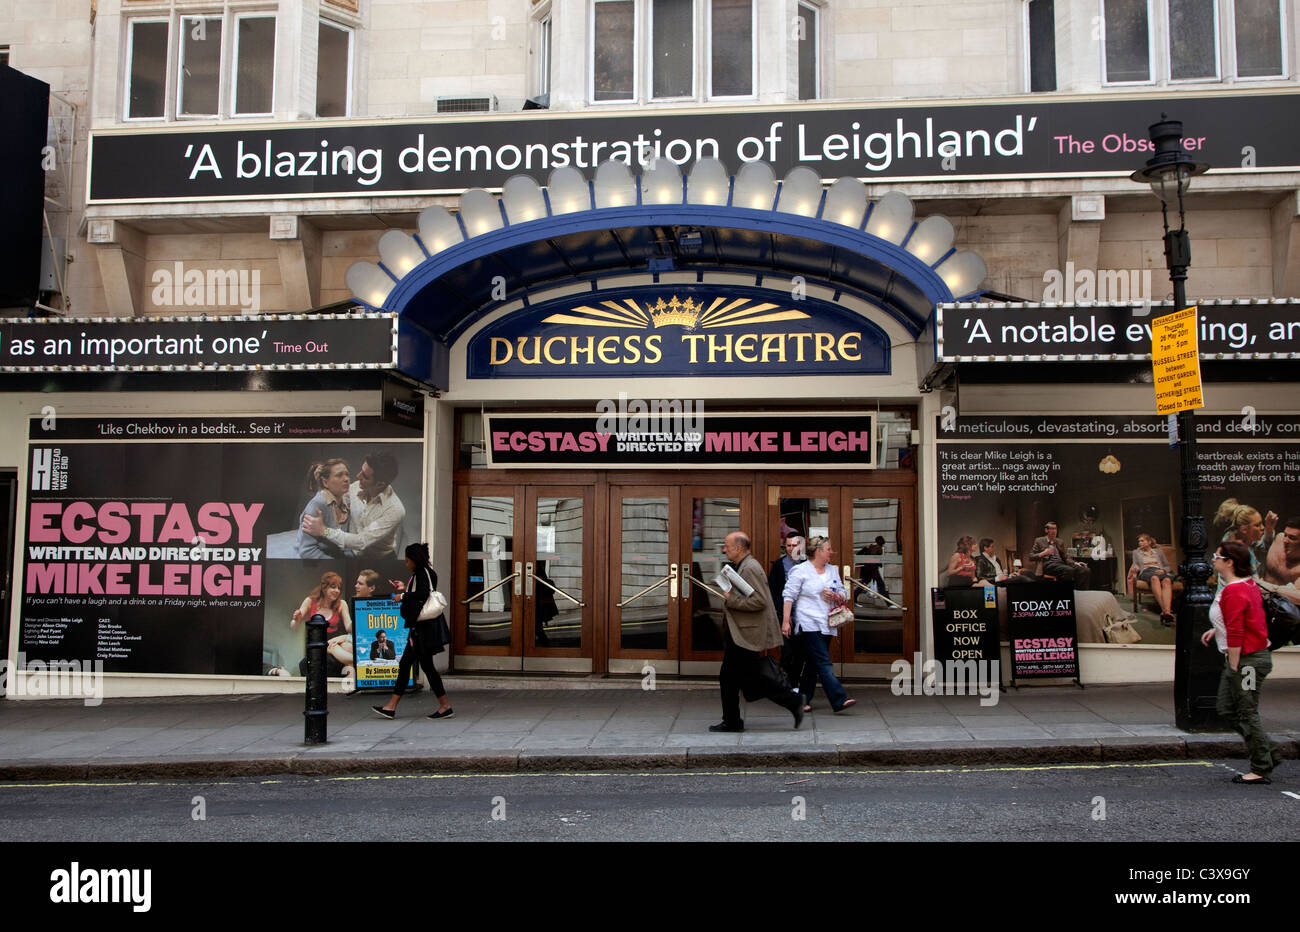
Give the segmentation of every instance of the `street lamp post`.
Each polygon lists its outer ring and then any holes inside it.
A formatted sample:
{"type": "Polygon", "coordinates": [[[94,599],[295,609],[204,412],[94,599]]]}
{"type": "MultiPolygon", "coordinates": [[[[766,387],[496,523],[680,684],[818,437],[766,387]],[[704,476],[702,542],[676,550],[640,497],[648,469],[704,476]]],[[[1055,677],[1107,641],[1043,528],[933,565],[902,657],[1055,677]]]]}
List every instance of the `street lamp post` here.
{"type": "MultiPolygon", "coordinates": [[[[1206,582],[1212,570],[1205,559],[1207,540],[1197,462],[1194,410],[1185,410],[1177,414],[1180,456],[1180,479],[1182,499],[1181,544],[1184,559],[1179,568],[1186,587],[1175,630],[1175,724],[1183,730],[1221,728],[1214,709],[1221,666],[1213,652],[1199,646],[1199,635],[1210,626],[1209,611],[1214,597],[1206,582]]],[[[1209,167],[1190,158],[1182,146],[1182,122],[1163,118],[1148,129],[1155,153],[1131,178],[1135,182],[1148,183],[1161,201],[1165,256],[1174,295],[1174,311],[1187,308],[1185,285],[1191,260],[1190,243],[1184,220],[1184,196],[1192,177],[1204,173],[1209,167]],[[1177,206],[1179,228],[1170,230],[1169,208],[1177,206]]]]}

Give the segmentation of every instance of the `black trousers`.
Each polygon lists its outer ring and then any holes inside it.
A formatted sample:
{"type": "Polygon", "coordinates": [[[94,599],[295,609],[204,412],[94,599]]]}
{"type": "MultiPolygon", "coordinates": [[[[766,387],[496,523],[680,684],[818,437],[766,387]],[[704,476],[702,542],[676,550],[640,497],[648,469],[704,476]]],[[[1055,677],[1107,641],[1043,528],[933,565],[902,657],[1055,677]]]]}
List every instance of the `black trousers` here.
{"type": "MultiPolygon", "coordinates": [[[[723,712],[723,723],[732,726],[738,726],[744,724],[740,714],[740,695],[743,687],[753,684],[758,677],[756,669],[762,654],[739,647],[733,642],[728,627],[725,631],[724,657],[719,675],[723,712]]],[[[765,697],[790,710],[801,701],[797,693],[769,691],[765,697]]]]}
{"type": "Polygon", "coordinates": [[[439,698],[445,696],[446,692],[439,674],[434,665],[434,655],[432,649],[434,642],[433,621],[421,621],[410,629],[406,646],[400,659],[397,680],[393,691],[394,695],[403,696],[408,678],[414,665],[418,664],[425,674],[435,696],[439,698]]]}

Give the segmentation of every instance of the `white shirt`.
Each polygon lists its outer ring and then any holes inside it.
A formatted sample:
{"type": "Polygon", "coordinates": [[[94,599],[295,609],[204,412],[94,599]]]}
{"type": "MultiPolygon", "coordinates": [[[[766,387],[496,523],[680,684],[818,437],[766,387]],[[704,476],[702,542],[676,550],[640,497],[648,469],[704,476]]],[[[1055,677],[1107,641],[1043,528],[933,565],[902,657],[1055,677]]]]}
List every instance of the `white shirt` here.
{"type": "Polygon", "coordinates": [[[348,533],[338,529],[326,529],[326,538],[346,550],[359,554],[367,550],[367,556],[386,556],[394,553],[394,544],[398,530],[405,516],[405,508],[390,485],[368,502],[362,501],[359,494],[359,481],[354,481],[350,486],[348,495],[351,508],[351,525],[359,530],[355,533],[348,533]]]}
{"type": "Polygon", "coordinates": [[[831,607],[821,596],[825,588],[845,595],[845,590],[836,565],[828,563],[823,574],[819,574],[814,563],[810,560],[799,564],[789,573],[783,593],[783,600],[794,603],[793,612],[797,619],[795,631],[812,632],[835,636],[838,631],[829,627],[828,618],[831,607]]]}

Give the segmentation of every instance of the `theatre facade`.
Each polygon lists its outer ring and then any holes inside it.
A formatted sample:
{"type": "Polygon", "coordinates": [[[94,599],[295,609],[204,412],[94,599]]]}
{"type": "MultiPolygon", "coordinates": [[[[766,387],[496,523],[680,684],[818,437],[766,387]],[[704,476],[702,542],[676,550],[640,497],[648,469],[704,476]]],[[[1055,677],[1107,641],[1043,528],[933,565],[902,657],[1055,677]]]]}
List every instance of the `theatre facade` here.
{"type": "MultiPolygon", "coordinates": [[[[896,660],[935,656],[934,603],[959,537],[986,541],[1006,574],[1030,568],[1032,543],[1052,521],[1088,574],[1075,605],[1083,683],[1173,682],[1174,637],[1148,592],[1128,590],[1128,567],[1139,533],[1175,546],[1182,512],[1177,459],[1151,385],[1151,321],[1170,310],[1158,201],[1127,177],[1151,154],[1146,128],[1165,112],[1184,121],[1188,151],[1212,166],[1187,198],[1205,403],[1197,418],[1204,514],[1210,527],[1227,500],[1287,519],[1300,513],[1300,313],[1300,171],[1293,85],[1232,89],[1151,89],[884,102],[721,100],[462,115],[184,121],[138,121],[109,105],[87,133],[77,301],[0,325],[1,465],[12,512],[6,628],[10,670],[73,659],[102,659],[111,695],[299,690],[305,632],[294,620],[334,573],[346,598],[364,570],[403,579],[402,546],[428,540],[454,635],[445,660],[454,672],[712,676],[722,659],[721,540],[743,529],[765,567],[780,556],[783,533],[826,536],[854,593],[855,620],[832,649],[845,678],[884,681],[896,660]],[[303,529],[301,517],[327,490],[312,468],[387,476],[383,513],[332,539],[303,529]],[[1139,638],[1119,640],[1112,624],[1127,618],[1139,638]]],[[[1300,676],[1300,648],[1278,653],[1274,676],[1300,676]]]]}

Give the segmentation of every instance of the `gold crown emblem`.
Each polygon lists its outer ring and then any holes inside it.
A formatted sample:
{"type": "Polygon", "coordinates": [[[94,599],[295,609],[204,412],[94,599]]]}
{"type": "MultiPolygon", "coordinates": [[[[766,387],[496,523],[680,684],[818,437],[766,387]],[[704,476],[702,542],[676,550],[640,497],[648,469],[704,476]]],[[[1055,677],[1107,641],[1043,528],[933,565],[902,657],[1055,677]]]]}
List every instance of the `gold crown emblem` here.
{"type": "Polygon", "coordinates": [[[652,325],[655,329],[671,325],[678,325],[694,330],[704,307],[688,297],[684,303],[674,294],[667,303],[660,297],[655,305],[649,307],[652,325]]]}

